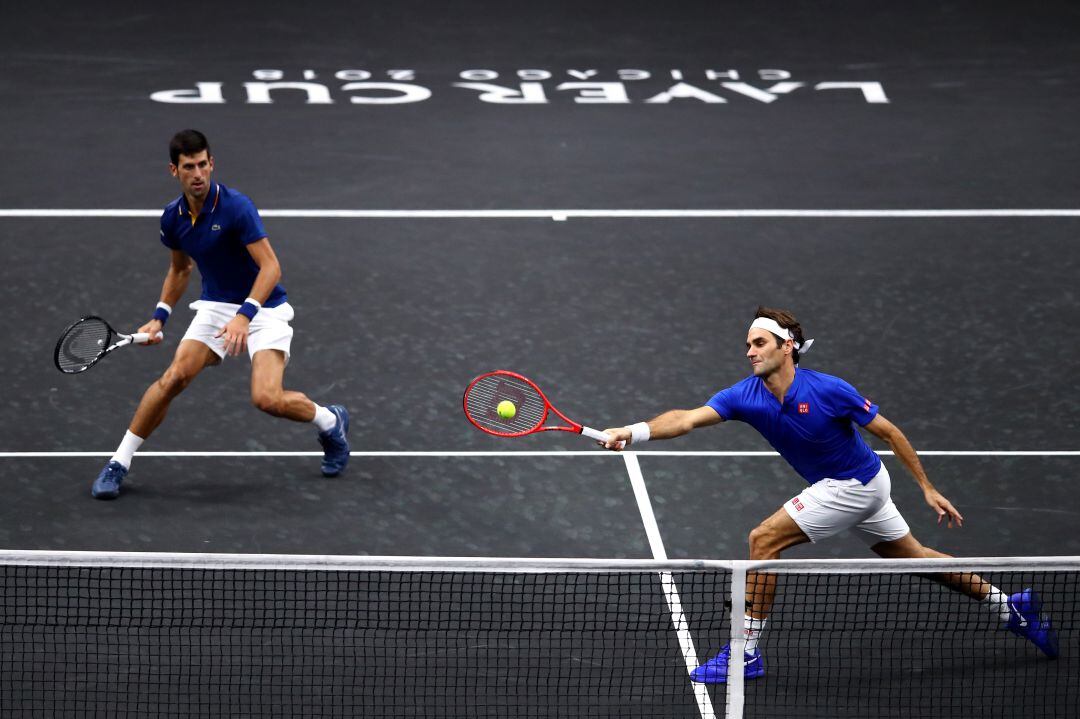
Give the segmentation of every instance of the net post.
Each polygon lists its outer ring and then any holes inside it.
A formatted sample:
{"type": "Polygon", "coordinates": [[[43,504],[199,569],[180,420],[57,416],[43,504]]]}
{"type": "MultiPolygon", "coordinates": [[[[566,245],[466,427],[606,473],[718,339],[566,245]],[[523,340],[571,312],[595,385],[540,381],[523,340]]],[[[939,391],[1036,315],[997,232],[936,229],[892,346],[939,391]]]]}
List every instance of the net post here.
{"type": "Polygon", "coordinates": [[[742,719],[744,707],[744,677],[743,662],[745,642],[745,633],[744,628],[747,564],[746,560],[737,560],[732,563],[730,608],[730,631],[729,658],[727,684],[726,719],[742,719]]]}

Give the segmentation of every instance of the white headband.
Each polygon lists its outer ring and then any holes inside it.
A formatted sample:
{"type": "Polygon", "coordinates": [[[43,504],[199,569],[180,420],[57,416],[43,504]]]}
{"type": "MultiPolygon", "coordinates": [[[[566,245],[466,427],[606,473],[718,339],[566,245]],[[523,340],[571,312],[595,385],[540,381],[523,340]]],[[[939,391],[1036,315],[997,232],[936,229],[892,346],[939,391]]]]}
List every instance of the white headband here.
{"type": "Polygon", "coordinates": [[[814,341],[813,339],[806,339],[802,343],[794,342],[794,337],[790,330],[782,327],[774,319],[763,317],[758,317],[753,322],[750,329],[757,328],[764,329],[775,335],[782,340],[792,339],[796,350],[801,354],[807,353],[814,341]]]}

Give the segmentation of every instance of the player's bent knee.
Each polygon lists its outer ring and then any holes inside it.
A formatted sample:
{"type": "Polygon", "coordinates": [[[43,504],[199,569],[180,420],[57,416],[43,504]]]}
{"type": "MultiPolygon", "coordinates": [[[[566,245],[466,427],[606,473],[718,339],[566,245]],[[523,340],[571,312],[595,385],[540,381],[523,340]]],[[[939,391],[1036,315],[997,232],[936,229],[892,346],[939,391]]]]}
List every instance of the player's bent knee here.
{"type": "Polygon", "coordinates": [[[185,389],[191,382],[196,374],[188,372],[181,368],[174,365],[169,367],[158,380],[158,383],[161,388],[168,396],[173,397],[177,395],[185,389]]]}
{"type": "Polygon", "coordinates": [[[759,525],[749,532],[748,540],[749,544],[749,551],[751,559],[768,559],[774,552],[774,547],[775,543],[773,533],[763,525],[759,525]]]}
{"type": "Polygon", "coordinates": [[[256,392],[252,394],[252,402],[257,409],[273,416],[281,416],[284,410],[283,405],[283,399],[281,393],[263,392],[256,392]]]}

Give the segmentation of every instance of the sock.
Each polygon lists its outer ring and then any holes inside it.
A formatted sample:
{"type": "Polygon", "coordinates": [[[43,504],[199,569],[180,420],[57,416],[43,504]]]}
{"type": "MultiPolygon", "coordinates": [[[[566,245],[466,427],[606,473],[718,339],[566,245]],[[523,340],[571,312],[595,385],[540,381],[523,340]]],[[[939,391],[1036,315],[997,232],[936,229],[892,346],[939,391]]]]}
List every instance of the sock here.
{"type": "Polygon", "coordinates": [[[755,619],[749,616],[745,616],[744,623],[744,632],[746,639],[745,652],[751,654],[755,652],[757,648],[761,633],[765,626],[767,619],[755,619]]]}
{"type": "Polygon", "coordinates": [[[315,403],[315,415],[312,421],[317,427],[320,432],[326,432],[331,430],[336,426],[337,418],[330,410],[315,403]]]}
{"type": "Polygon", "coordinates": [[[992,585],[986,597],[981,601],[991,611],[997,613],[1002,622],[1007,622],[1010,618],[1011,614],[1008,605],[1008,597],[996,587],[992,585]]]}
{"type": "Polygon", "coordinates": [[[126,469],[129,468],[134,454],[145,440],[129,431],[127,431],[121,443],[111,459],[123,465],[126,469]]]}

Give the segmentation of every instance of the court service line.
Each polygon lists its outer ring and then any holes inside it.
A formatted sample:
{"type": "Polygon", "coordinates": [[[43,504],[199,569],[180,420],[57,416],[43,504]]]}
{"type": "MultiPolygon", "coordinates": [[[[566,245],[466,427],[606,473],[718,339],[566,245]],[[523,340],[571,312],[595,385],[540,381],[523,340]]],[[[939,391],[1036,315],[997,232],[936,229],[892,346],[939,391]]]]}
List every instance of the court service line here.
{"type": "MultiPolygon", "coordinates": [[[[560,209],[547,209],[458,210],[450,209],[260,209],[262,217],[280,218],[353,219],[525,219],[536,218],[563,221],[574,218],[687,218],[710,219],[747,218],[1043,218],[1080,217],[1080,209],[1055,208],[914,209],[560,209]]],[[[31,209],[0,209],[0,218],[160,218],[161,209],[31,209]]]]}
{"type": "MultiPolygon", "coordinates": [[[[668,557],[666,552],[636,453],[629,452],[623,454],[624,460],[654,559],[660,561],[667,561],[668,557]]],[[[659,574],[661,584],[684,659],[688,675],[699,665],[698,656],[672,572],[663,570],[659,574]]],[[[710,696],[705,685],[691,681],[700,715],[704,719],[716,717],[710,696]]]]}
{"type": "MultiPolygon", "coordinates": [[[[351,457],[600,457],[611,457],[615,454],[606,450],[588,450],[574,451],[554,450],[544,451],[522,450],[518,451],[351,451],[351,457]]],[[[272,458],[277,457],[323,457],[322,451],[138,451],[138,457],[171,457],[175,458],[232,457],[272,458]]],[[[1080,457],[1080,450],[969,450],[958,451],[918,450],[918,455],[926,457],[1080,457]]],[[[779,458],[779,454],[772,451],[688,451],[655,451],[623,452],[623,456],[766,458],[779,458]]],[[[110,457],[115,453],[111,451],[0,451],[0,458],[53,458],[110,457]]],[[[877,451],[878,456],[895,456],[892,451],[877,451]]]]}

